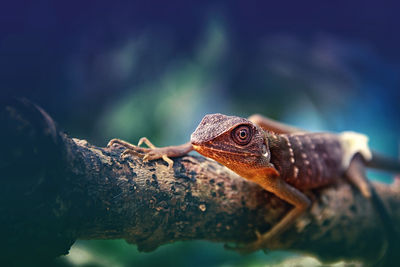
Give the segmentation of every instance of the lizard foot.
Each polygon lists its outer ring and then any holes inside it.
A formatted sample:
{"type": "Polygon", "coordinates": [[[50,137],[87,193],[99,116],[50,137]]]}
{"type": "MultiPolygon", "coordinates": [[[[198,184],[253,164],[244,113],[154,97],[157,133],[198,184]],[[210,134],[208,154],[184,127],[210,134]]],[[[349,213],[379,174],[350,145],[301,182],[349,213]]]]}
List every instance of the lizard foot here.
{"type": "Polygon", "coordinates": [[[256,237],[257,235],[257,240],[246,244],[234,244],[236,245],[225,244],[224,248],[231,250],[237,251],[241,254],[247,254],[255,252],[262,249],[266,254],[269,251],[266,247],[266,240],[264,236],[257,231],[255,231],[256,237]]]}
{"type": "Polygon", "coordinates": [[[112,145],[117,144],[122,146],[126,148],[121,155],[122,159],[123,158],[129,155],[133,155],[142,158],[144,162],[145,162],[162,158],[168,164],[168,168],[171,169],[173,165],[173,161],[168,157],[168,148],[158,148],[153,145],[146,137],[142,137],[139,141],[137,146],[129,143],[125,141],[118,139],[113,139],[109,141],[107,147],[111,147],[112,145]],[[140,147],[144,142],[149,148],[140,147]]]}

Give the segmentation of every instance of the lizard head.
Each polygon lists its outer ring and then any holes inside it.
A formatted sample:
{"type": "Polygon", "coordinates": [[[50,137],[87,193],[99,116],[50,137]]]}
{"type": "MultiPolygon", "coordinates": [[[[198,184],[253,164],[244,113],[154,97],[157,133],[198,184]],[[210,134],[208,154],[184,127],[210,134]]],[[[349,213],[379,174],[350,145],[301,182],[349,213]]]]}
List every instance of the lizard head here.
{"type": "Polygon", "coordinates": [[[228,116],[220,114],[209,114],[204,117],[191,137],[191,142],[195,150],[202,155],[213,159],[234,171],[245,178],[252,179],[256,175],[260,175],[266,171],[276,172],[274,167],[270,162],[270,153],[265,132],[259,127],[246,119],[234,116],[228,116]]]}

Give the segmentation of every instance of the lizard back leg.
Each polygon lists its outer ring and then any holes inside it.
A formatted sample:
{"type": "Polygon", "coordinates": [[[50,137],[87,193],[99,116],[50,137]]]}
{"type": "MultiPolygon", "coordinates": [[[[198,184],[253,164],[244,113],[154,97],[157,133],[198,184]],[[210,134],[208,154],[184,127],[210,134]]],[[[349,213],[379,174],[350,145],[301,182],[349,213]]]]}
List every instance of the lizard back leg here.
{"type": "Polygon", "coordinates": [[[263,116],[258,114],[254,114],[247,119],[259,126],[263,129],[269,131],[280,134],[286,134],[300,132],[304,132],[304,130],[282,123],[276,121],[263,116]]]}
{"type": "Polygon", "coordinates": [[[348,168],[345,173],[346,178],[358,189],[365,198],[370,199],[371,197],[372,191],[371,193],[372,188],[365,174],[365,169],[364,164],[362,160],[356,156],[350,163],[349,167],[348,168]]]}
{"type": "Polygon", "coordinates": [[[288,184],[283,180],[279,177],[273,177],[272,179],[268,178],[253,180],[258,184],[268,191],[274,194],[280,198],[286,201],[295,207],[281,219],[277,224],[273,226],[270,230],[263,234],[256,233],[257,235],[257,240],[249,244],[247,244],[242,247],[238,247],[232,248],[245,253],[255,251],[267,247],[268,242],[279,235],[292,225],[297,218],[309,207],[310,201],[306,195],[292,186],[288,184]]]}

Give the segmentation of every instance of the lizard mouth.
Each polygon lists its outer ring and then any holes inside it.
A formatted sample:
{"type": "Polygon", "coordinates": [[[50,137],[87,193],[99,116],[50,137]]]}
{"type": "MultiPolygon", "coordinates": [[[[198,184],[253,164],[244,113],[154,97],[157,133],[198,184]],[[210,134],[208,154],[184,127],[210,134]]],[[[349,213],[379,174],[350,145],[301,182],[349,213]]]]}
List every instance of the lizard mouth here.
{"type": "Polygon", "coordinates": [[[194,142],[192,142],[192,147],[193,145],[194,150],[201,154],[202,154],[207,151],[208,151],[220,154],[228,154],[242,156],[248,157],[249,156],[262,156],[259,154],[251,153],[240,151],[229,151],[215,148],[207,146],[201,145],[199,145],[194,142]]]}

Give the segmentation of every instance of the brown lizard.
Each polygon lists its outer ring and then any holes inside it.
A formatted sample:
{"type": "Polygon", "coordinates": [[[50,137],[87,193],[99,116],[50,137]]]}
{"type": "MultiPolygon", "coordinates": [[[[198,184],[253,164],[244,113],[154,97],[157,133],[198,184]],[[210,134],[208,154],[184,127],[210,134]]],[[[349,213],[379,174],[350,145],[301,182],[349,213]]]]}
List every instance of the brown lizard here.
{"type": "Polygon", "coordinates": [[[118,139],[111,140],[108,145],[119,144],[127,148],[122,155],[131,154],[142,157],[145,161],[163,158],[172,168],[173,162],[169,157],[176,157],[184,155],[193,150],[226,166],[241,176],[258,184],[266,190],[293,205],[293,209],[271,229],[263,234],[257,233],[257,240],[243,246],[234,248],[242,251],[249,252],[265,248],[270,240],[285,231],[310,205],[310,200],[302,191],[332,184],[339,178],[344,176],[361,191],[365,197],[371,199],[381,218],[389,235],[394,235],[395,231],[387,211],[366,178],[364,167],[368,165],[393,171],[400,172],[400,164],[396,161],[383,158],[371,152],[367,144],[368,138],[364,135],[352,132],[345,132],[340,134],[326,133],[310,133],[291,126],[286,125],[258,115],[254,115],[247,119],[219,114],[211,114],[205,116],[191,137],[191,141],[183,145],[157,148],[146,138],[142,138],[137,146],[118,139]],[[147,144],[149,148],[139,147],[143,142],[147,144]]]}

